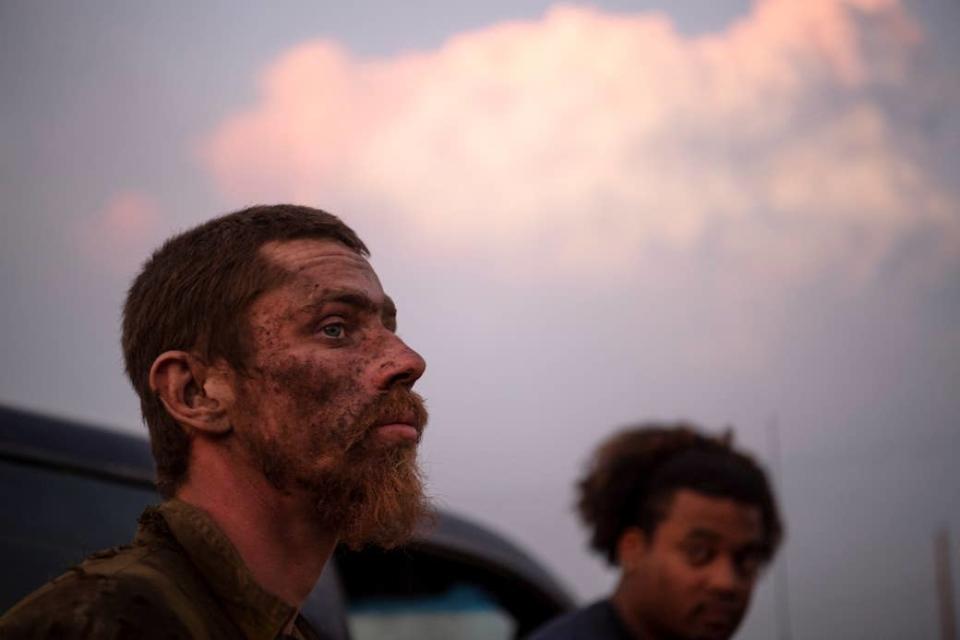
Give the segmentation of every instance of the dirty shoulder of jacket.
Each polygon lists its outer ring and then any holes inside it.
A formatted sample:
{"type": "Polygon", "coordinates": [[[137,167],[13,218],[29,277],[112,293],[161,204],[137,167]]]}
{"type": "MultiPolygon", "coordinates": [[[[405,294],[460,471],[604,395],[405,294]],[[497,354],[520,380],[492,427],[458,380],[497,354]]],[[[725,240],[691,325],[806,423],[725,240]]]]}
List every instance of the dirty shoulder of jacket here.
{"type": "Polygon", "coordinates": [[[0,617],[0,638],[7,640],[82,640],[93,639],[116,640],[138,638],[149,640],[184,640],[194,637],[181,592],[168,574],[159,570],[156,549],[136,547],[117,547],[99,552],[26,597],[0,617]]]}

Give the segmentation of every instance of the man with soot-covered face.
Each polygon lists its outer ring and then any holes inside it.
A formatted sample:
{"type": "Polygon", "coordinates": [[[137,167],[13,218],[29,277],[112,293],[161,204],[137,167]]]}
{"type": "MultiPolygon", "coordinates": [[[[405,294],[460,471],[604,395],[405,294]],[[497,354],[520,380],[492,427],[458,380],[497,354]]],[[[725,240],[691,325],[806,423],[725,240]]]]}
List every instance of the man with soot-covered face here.
{"type": "Polygon", "coordinates": [[[353,231],[333,215],[306,206],[257,206],[217,218],[170,239],[149,259],[131,287],[124,309],[122,351],[149,430],[162,503],[143,512],[133,544],[100,552],[19,602],[0,621],[0,636],[7,638],[319,638],[298,612],[337,544],[395,546],[408,538],[428,509],[417,464],[417,448],[428,417],[422,400],[411,388],[424,372],[425,361],[397,336],[397,310],[366,258],[368,249],[353,231]]]}

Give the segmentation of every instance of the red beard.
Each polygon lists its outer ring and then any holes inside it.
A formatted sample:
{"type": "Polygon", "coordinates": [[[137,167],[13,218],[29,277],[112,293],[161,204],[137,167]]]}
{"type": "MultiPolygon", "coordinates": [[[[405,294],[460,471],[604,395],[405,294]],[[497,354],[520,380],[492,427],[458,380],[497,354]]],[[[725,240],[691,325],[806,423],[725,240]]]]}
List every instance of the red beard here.
{"type": "MultiPolygon", "coordinates": [[[[246,445],[266,477],[274,486],[283,491],[298,487],[312,495],[316,506],[316,515],[324,529],[337,532],[340,540],[354,549],[369,544],[390,548],[409,540],[420,520],[430,513],[429,503],[424,495],[422,476],[417,463],[416,442],[384,443],[377,438],[376,428],[384,424],[401,422],[412,425],[421,433],[427,422],[427,412],[419,395],[405,388],[396,388],[379,396],[357,412],[343,415],[335,424],[313,427],[315,436],[304,450],[293,450],[288,442],[297,442],[281,433],[278,438],[266,438],[259,432],[247,434],[246,445]],[[323,458],[331,462],[319,468],[308,463],[323,458]]],[[[299,378],[302,389],[286,387],[295,397],[308,397],[306,401],[298,404],[304,425],[311,423],[305,418],[312,413],[315,419],[318,403],[337,402],[329,394],[318,394],[305,378],[299,378]],[[301,395],[309,385],[314,393],[301,395]]],[[[288,383],[292,376],[284,376],[288,383]]]]}

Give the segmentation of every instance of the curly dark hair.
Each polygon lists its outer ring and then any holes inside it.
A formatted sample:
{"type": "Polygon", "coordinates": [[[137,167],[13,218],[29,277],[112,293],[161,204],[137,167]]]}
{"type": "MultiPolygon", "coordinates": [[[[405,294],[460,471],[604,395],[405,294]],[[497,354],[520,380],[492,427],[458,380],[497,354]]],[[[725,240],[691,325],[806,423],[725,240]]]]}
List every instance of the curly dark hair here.
{"type": "Polygon", "coordinates": [[[156,467],[158,492],[170,498],[186,478],[191,437],[172,419],[149,384],[149,371],[155,359],[166,350],[194,351],[210,362],[221,357],[237,371],[244,371],[251,342],[246,314],[252,302],[263,293],[279,285],[291,275],[262,256],[259,249],[269,242],[308,238],[335,240],[362,256],[370,255],[367,248],[354,231],[333,214],[304,206],[283,204],[255,206],[219,217],[170,238],[148,259],[130,288],[123,310],[122,345],[127,373],[140,399],[142,415],[148,428],[156,467]]]}
{"type": "Polygon", "coordinates": [[[767,474],[751,456],[733,448],[731,431],[719,436],[706,435],[697,426],[687,423],[646,423],[616,433],[598,447],[588,465],[586,473],[578,483],[579,494],[577,508],[582,520],[591,530],[590,546],[614,566],[617,561],[617,542],[628,527],[639,527],[649,538],[666,515],[673,493],[679,489],[690,489],[710,496],[728,498],[759,507],[764,528],[763,550],[766,560],[772,558],[783,537],[783,527],[767,474]]]}

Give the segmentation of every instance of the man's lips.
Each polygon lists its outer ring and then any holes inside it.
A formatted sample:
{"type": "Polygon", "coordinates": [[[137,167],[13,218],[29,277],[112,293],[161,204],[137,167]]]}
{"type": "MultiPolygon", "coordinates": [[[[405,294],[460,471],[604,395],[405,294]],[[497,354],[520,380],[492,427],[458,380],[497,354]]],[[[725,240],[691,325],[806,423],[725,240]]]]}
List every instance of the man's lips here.
{"type": "Polygon", "coordinates": [[[410,423],[404,422],[388,422],[375,427],[375,432],[378,438],[391,442],[415,442],[419,441],[420,435],[420,429],[410,423]]]}
{"type": "Polygon", "coordinates": [[[703,608],[701,612],[701,619],[708,627],[728,627],[736,625],[742,616],[743,608],[738,606],[726,605],[708,605],[703,608]]]}

